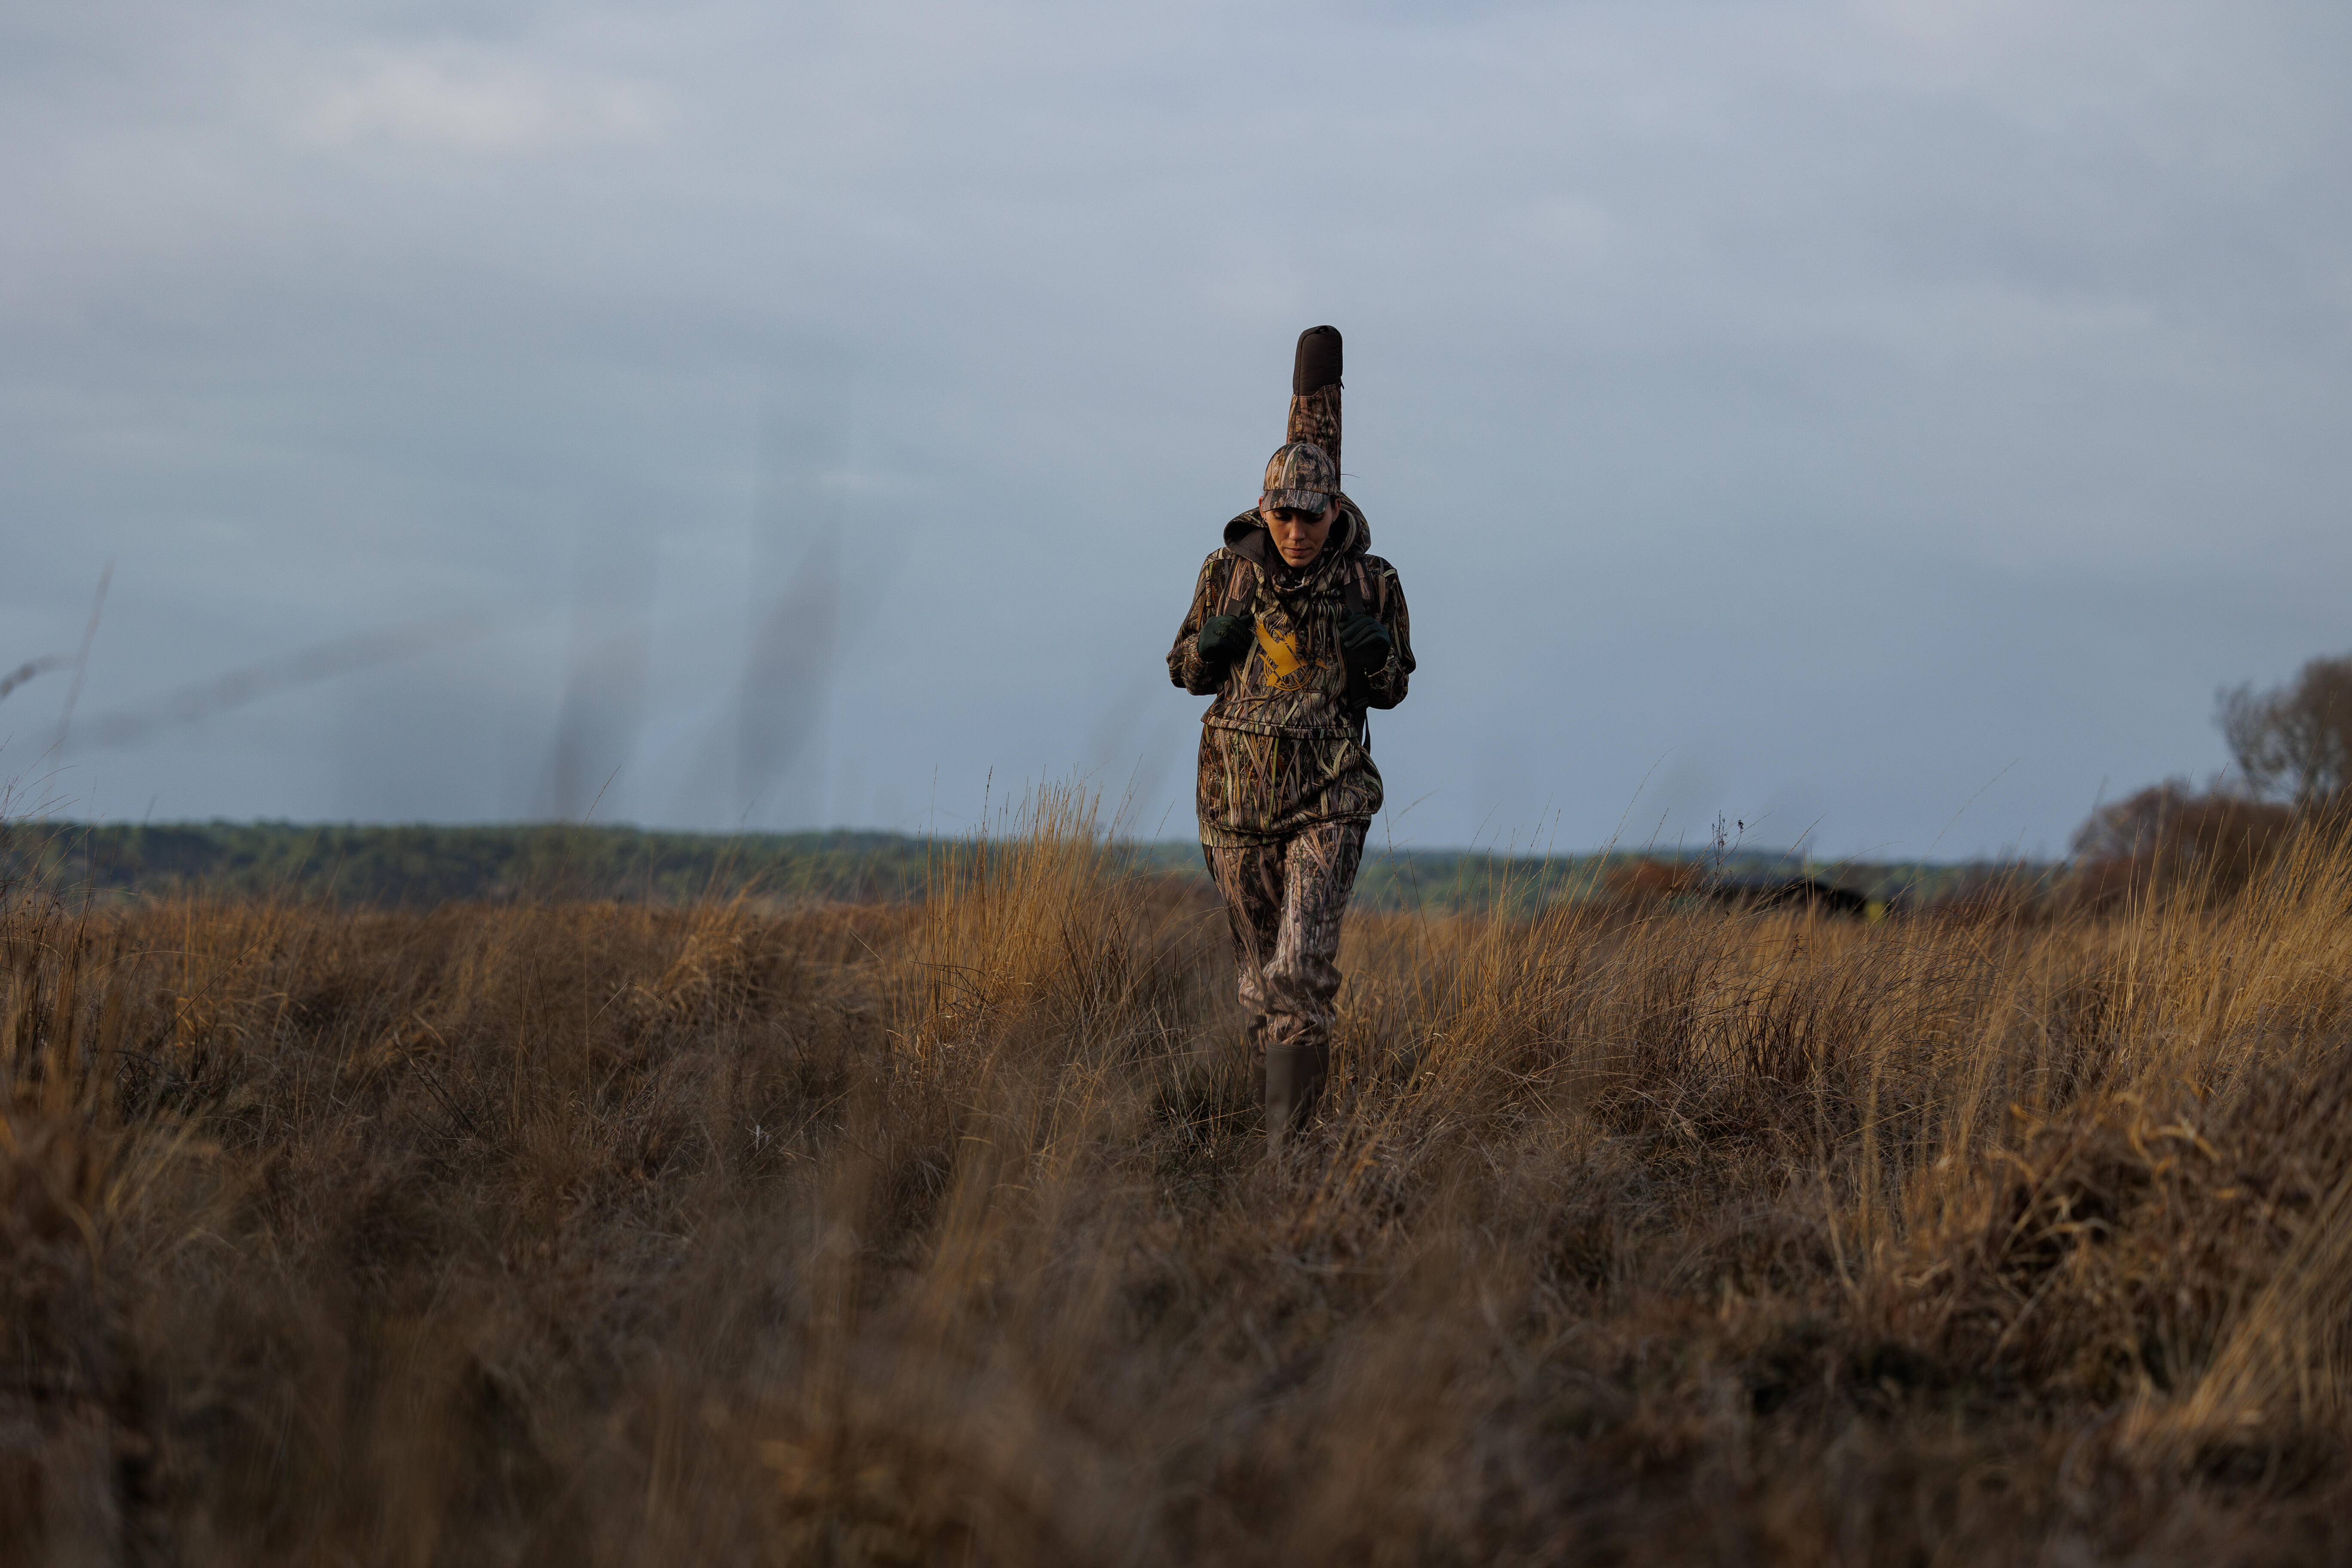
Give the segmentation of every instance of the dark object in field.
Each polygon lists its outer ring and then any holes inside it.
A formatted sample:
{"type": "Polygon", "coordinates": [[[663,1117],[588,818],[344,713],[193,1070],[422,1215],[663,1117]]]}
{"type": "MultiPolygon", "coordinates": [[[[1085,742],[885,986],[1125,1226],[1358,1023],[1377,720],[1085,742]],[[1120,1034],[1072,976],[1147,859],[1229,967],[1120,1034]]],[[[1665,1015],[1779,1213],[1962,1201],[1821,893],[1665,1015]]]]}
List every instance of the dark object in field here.
{"type": "Polygon", "coordinates": [[[1872,900],[1865,894],[1808,877],[1711,881],[1699,866],[1643,859],[1610,871],[1605,881],[1610,891],[1620,898],[1637,902],[1687,899],[1701,900],[1735,909],[1802,908],[1825,914],[1862,919],[1870,919],[1872,900]]]}
{"type": "Polygon", "coordinates": [[[1801,906],[1822,913],[1855,918],[1867,918],[1871,900],[1864,894],[1806,877],[1779,881],[1742,881],[1725,883],[1694,890],[1727,907],[1763,909],[1801,906]]]}

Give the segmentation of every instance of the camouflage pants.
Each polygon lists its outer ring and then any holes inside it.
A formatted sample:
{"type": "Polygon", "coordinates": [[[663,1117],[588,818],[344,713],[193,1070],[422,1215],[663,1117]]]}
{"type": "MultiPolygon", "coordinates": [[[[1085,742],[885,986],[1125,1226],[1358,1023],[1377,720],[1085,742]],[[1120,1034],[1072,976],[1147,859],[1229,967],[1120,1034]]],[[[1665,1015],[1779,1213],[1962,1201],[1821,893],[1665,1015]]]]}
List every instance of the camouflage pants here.
{"type": "Polygon", "coordinates": [[[1277,1150],[1286,1132],[1311,1114],[1328,1071],[1329,1034],[1342,976],[1335,963],[1342,921],[1360,860],[1367,827],[1363,822],[1318,824],[1272,845],[1202,847],[1209,870],[1223,897],[1235,944],[1240,994],[1254,1046],[1265,1062],[1268,1137],[1277,1150]]]}

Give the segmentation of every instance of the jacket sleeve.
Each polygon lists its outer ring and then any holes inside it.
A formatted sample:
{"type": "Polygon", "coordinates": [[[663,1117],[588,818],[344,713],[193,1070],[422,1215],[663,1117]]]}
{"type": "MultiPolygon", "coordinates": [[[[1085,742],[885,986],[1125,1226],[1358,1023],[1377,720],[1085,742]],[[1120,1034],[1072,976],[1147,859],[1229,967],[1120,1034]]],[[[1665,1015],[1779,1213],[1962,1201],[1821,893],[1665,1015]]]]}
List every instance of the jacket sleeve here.
{"type": "Polygon", "coordinates": [[[1213,552],[1204,563],[1196,583],[1191,605],[1166,659],[1171,683],[1194,695],[1213,695],[1221,689],[1227,670],[1222,667],[1209,668],[1199,653],[1197,637],[1221,577],[1217,568],[1222,552],[1213,552]]]}
{"type": "Polygon", "coordinates": [[[1404,700],[1416,662],[1411,650],[1409,614],[1396,569],[1383,562],[1379,568],[1377,614],[1390,634],[1393,645],[1389,659],[1380,669],[1370,672],[1365,681],[1366,706],[1380,710],[1393,709],[1404,700]]]}

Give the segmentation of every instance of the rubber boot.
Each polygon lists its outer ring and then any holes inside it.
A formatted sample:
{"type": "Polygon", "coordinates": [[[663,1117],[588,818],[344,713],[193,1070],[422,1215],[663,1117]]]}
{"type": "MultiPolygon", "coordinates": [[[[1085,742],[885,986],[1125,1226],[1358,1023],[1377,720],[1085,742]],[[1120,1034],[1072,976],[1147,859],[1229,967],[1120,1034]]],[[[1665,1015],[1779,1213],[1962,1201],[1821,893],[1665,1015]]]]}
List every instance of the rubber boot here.
{"type": "Polygon", "coordinates": [[[1266,1053],[1265,1110],[1269,1156],[1279,1158],[1291,1133],[1306,1126],[1318,1103],[1328,1072],[1328,1045],[1269,1047],[1266,1053]]]}

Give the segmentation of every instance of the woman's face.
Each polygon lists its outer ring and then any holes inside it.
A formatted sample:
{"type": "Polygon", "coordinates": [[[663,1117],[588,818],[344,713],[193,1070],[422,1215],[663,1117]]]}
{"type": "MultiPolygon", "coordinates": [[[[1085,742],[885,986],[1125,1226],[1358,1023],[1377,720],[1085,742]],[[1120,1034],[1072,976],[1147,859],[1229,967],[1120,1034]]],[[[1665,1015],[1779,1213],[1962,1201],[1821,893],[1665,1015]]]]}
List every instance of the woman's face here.
{"type": "Polygon", "coordinates": [[[1265,518],[1276,548],[1285,562],[1294,569],[1310,565],[1321,553],[1337,516],[1337,497],[1333,498],[1320,514],[1290,509],[1264,509],[1261,497],[1261,515],[1265,518]]]}

